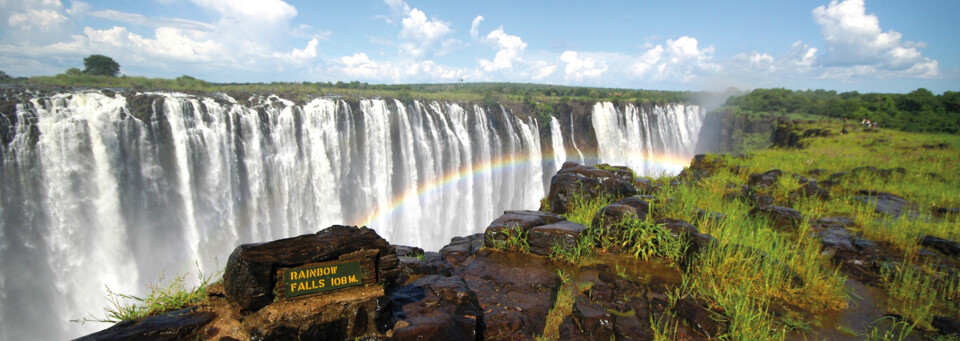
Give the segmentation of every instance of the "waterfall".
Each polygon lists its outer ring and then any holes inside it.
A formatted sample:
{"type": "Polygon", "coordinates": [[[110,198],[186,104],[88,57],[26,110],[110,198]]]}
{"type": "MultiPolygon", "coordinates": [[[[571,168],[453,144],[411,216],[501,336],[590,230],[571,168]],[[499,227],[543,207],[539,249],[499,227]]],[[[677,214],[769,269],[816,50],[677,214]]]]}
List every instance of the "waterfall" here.
{"type": "Polygon", "coordinates": [[[592,122],[597,138],[598,155],[600,162],[618,165],[626,165],[640,174],[657,176],[663,173],[677,174],[688,162],[693,157],[698,135],[705,113],[703,109],[696,105],[673,104],[652,106],[650,110],[631,104],[626,104],[620,109],[610,102],[600,102],[593,105],[592,122]]]}
{"type": "MultiPolygon", "coordinates": [[[[108,327],[94,322],[82,326],[66,322],[87,313],[100,314],[106,285],[115,292],[142,294],[147,285],[180,274],[215,273],[235,246],[311,233],[333,224],[368,225],[392,243],[437,250],[454,237],[480,232],[505,209],[536,209],[544,193],[544,175],[543,139],[549,132],[554,154],[546,161],[559,167],[567,158],[560,121],[551,118],[549,131],[541,132],[536,118],[522,118],[506,109],[454,102],[319,98],[300,105],[276,96],[253,96],[242,103],[226,95],[200,96],[161,92],[131,96],[93,91],[79,91],[46,96],[35,95],[17,104],[15,113],[0,114],[0,273],[0,339],[65,339],[108,327]]],[[[630,159],[635,155],[669,155],[689,159],[703,113],[698,107],[675,104],[642,109],[628,104],[622,111],[607,103],[597,103],[592,114],[601,161],[649,170],[647,161],[630,159]]],[[[569,140],[583,161],[571,126],[569,140]]]]}
{"type": "Polygon", "coordinates": [[[559,121],[555,117],[551,117],[550,127],[551,131],[551,138],[554,160],[555,170],[559,170],[560,168],[566,160],[566,153],[564,145],[559,121]]]}

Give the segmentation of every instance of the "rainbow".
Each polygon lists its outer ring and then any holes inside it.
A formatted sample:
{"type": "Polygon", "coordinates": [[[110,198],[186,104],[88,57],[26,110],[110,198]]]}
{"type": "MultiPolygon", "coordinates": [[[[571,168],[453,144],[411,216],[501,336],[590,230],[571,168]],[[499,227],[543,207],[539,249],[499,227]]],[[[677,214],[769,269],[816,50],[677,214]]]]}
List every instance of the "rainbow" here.
{"type": "MultiPolygon", "coordinates": [[[[384,217],[390,216],[403,209],[405,205],[412,202],[416,199],[421,199],[456,185],[472,177],[476,178],[482,175],[492,174],[506,170],[522,167],[552,159],[547,157],[540,159],[534,160],[527,154],[518,156],[502,156],[488,161],[475,163],[469,167],[464,167],[445,174],[434,181],[421,184],[415,189],[409,189],[393,197],[387,205],[373,210],[355,221],[351,225],[362,226],[371,226],[384,217]]],[[[671,155],[646,155],[641,151],[626,154],[627,159],[640,159],[656,168],[665,170],[680,169],[688,165],[691,160],[671,155]]],[[[588,160],[599,160],[599,155],[595,153],[583,153],[584,157],[588,160]]],[[[579,161],[579,155],[568,161],[579,161]]],[[[568,152],[568,156],[577,155],[568,152]]]]}

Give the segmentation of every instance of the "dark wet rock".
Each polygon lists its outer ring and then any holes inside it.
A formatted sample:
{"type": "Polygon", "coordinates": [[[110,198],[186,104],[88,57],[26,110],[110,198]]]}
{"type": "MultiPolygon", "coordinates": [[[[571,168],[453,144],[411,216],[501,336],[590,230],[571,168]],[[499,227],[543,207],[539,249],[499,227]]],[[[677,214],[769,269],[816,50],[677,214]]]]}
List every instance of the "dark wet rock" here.
{"type": "Polygon", "coordinates": [[[850,218],[840,216],[842,217],[822,217],[811,223],[812,227],[823,228],[847,228],[855,226],[855,222],[850,218]]]}
{"type": "Polygon", "coordinates": [[[624,221],[628,219],[641,219],[636,209],[631,206],[614,203],[606,206],[597,211],[592,221],[592,226],[600,227],[604,230],[608,230],[624,221]]]}
{"type": "Polygon", "coordinates": [[[823,201],[827,201],[831,199],[831,196],[829,191],[819,186],[816,181],[810,181],[805,183],[799,188],[790,193],[790,198],[794,199],[801,196],[806,197],[814,197],[818,198],[823,201]]]}
{"type": "Polygon", "coordinates": [[[112,340],[175,340],[198,339],[203,338],[197,333],[217,316],[211,312],[197,312],[195,307],[138,319],[122,321],[102,331],[75,339],[79,341],[112,340]]]}
{"type": "Polygon", "coordinates": [[[845,178],[849,176],[849,173],[845,172],[838,172],[831,174],[828,178],[828,180],[830,180],[836,183],[845,178]]]}
{"type": "Polygon", "coordinates": [[[738,195],[738,199],[739,199],[754,206],[764,206],[773,205],[775,201],[773,197],[767,194],[763,193],[764,187],[760,187],[756,188],[745,185],[743,185],[738,195]]]}
{"type": "Polygon", "coordinates": [[[879,245],[877,242],[863,238],[857,237],[852,239],[852,243],[854,247],[855,247],[859,250],[872,250],[877,249],[879,245]]]}
{"type": "Polygon", "coordinates": [[[827,170],[818,168],[816,168],[806,172],[810,175],[813,176],[818,177],[821,175],[826,174],[827,170]]]}
{"type": "Polygon", "coordinates": [[[821,231],[817,233],[817,237],[819,238],[825,252],[854,252],[854,247],[851,241],[854,237],[853,233],[846,229],[841,227],[833,227],[821,231]]]}
{"type": "Polygon", "coordinates": [[[383,289],[378,286],[371,286],[346,290],[335,296],[321,295],[292,300],[282,300],[267,306],[256,312],[240,318],[241,328],[247,332],[252,340],[303,340],[332,339],[340,340],[373,338],[386,330],[390,319],[389,300],[383,293],[383,289]]]}
{"type": "Polygon", "coordinates": [[[853,198],[864,203],[875,205],[875,212],[891,215],[896,218],[906,213],[911,219],[915,219],[919,214],[917,205],[901,197],[889,193],[870,190],[859,190],[860,195],[853,198]]]}
{"type": "Polygon", "coordinates": [[[957,337],[960,337],[960,322],[951,319],[946,317],[940,316],[934,316],[931,325],[942,335],[957,337]]]}
{"type": "Polygon", "coordinates": [[[440,253],[436,252],[424,252],[421,257],[411,257],[403,256],[399,257],[400,263],[400,276],[397,277],[396,284],[401,285],[405,283],[411,278],[420,275],[441,275],[448,276],[452,273],[453,269],[452,265],[446,261],[440,253]]]}
{"type": "Polygon", "coordinates": [[[767,206],[757,207],[749,211],[749,215],[754,217],[765,216],[770,220],[774,228],[782,230],[796,230],[801,222],[802,217],[799,211],[789,208],[771,205],[767,206]]]}
{"type": "Polygon", "coordinates": [[[869,166],[860,166],[862,167],[857,167],[853,169],[849,172],[853,174],[853,175],[874,174],[878,173],[878,171],[879,171],[877,167],[869,166]]]}
{"type": "Polygon", "coordinates": [[[610,314],[607,310],[600,306],[591,302],[586,297],[578,296],[573,306],[572,315],[579,326],[582,332],[594,339],[601,340],[609,340],[614,332],[614,315],[610,314]]]}
{"type": "Polygon", "coordinates": [[[582,166],[568,161],[551,180],[550,190],[547,199],[551,213],[564,214],[572,208],[574,198],[578,196],[584,199],[590,200],[602,195],[607,195],[617,198],[638,194],[631,181],[627,181],[608,171],[602,170],[587,166],[582,166]]]}
{"type": "Polygon", "coordinates": [[[510,238],[510,229],[519,229],[524,232],[535,226],[545,225],[550,221],[554,222],[562,220],[564,218],[554,213],[535,211],[506,211],[499,217],[493,220],[484,232],[483,242],[483,246],[492,247],[499,241],[504,241],[510,238]]]}
{"type": "Polygon", "coordinates": [[[822,187],[823,188],[829,189],[837,185],[839,183],[835,180],[824,180],[822,181],[818,181],[818,186],[822,187]]]}
{"type": "Polygon", "coordinates": [[[688,246],[684,257],[682,266],[686,267],[703,251],[717,240],[710,235],[705,233],[700,233],[698,229],[685,221],[668,218],[656,220],[656,224],[659,224],[670,233],[672,238],[687,238],[690,242],[688,246]]]}
{"type": "Polygon", "coordinates": [[[771,187],[775,186],[779,178],[783,172],[778,169],[774,169],[760,174],[750,174],[747,185],[752,187],[753,186],[762,186],[771,187]]]}
{"type": "Polygon", "coordinates": [[[452,238],[450,243],[439,250],[445,261],[454,267],[457,267],[461,265],[470,257],[476,254],[481,249],[484,244],[485,234],[480,233],[463,237],[456,237],[452,238]]]}
{"type": "Polygon", "coordinates": [[[718,222],[726,219],[726,214],[700,209],[695,209],[698,224],[699,223],[718,222]]]}
{"type": "Polygon", "coordinates": [[[463,279],[457,276],[447,277],[429,275],[416,280],[410,284],[396,289],[390,296],[394,311],[394,317],[398,320],[393,331],[393,340],[475,340],[478,335],[479,323],[482,319],[482,311],[476,293],[471,290],[463,279]]]}
{"type": "Polygon", "coordinates": [[[941,217],[941,218],[945,217],[950,216],[960,215],[960,208],[953,208],[939,207],[932,210],[934,216],[941,217]]]}
{"type": "Polygon", "coordinates": [[[493,340],[530,339],[535,335],[542,335],[547,314],[552,307],[560,284],[560,280],[553,264],[548,258],[500,251],[484,248],[477,254],[476,258],[458,272],[477,295],[482,308],[484,321],[483,338],[493,340]]]}
{"type": "Polygon", "coordinates": [[[395,250],[398,257],[416,257],[424,254],[424,250],[418,247],[405,246],[399,245],[394,245],[395,250]]]}
{"type": "Polygon", "coordinates": [[[646,216],[651,213],[650,210],[650,204],[646,201],[638,197],[628,197],[621,199],[612,203],[614,204],[626,205],[634,208],[640,219],[645,219],[646,216]]]}
{"type": "Polygon", "coordinates": [[[634,186],[637,191],[637,193],[642,194],[649,194],[655,192],[656,188],[650,179],[643,178],[639,178],[634,181],[634,186]]]}
{"type": "Polygon", "coordinates": [[[585,228],[584,226],[570,221],[562,221],[554,223],[535,227],[528,230],[527,238],[531,253],[548,256],[552,253],[554,246],[558,247],[561,252],[572,252],[577,246],[580,235],[585,228]]]}
{"type": "Polygon", "coordinates": [[[695,156],[690,165],[679,174],[677,178],[687,180],[697,180],[711,176],[719,169],[726,166],[726,163],[721,159],[712,155],[699,154],[695,156]]]}
{"type": "Polygon", "coordinates": [[[726,325],[713,316],[717,315],[708,309],[702,304],[696,300],[689,298],[684,298],[677,301],[676,310],[677,316],[683,320],[698,332],[709,338],[714,338],[725,332],[726,325]]]}
{"type": "Polygon", "coordinates": [[[945,255],[955,257],[960,256],[960,242],[944,239],[928,235],[925,235],[920,241],[920,245],[934,249],[945,255]]]}
{"type": "Polygon", "coordinates": [[[315,234],[305,235],[263,243],[245,244],[237,247],[230,255],[223,276],[223,280],[226,296],[244,311],[255,311],[274,301],[274,287],[277,281],[276,274],[280,268],[298,267],[305,264],[337,260],[342,256],[365,250],[376,250],[377,256],[376,264],[377,280],[386,283],[393,283],[399,274],[399,262],[394,247],[378,235],[374,230],[363,227],[359,227],[334,225],[315,234]]]}
{"type": "Polygon", "coordinates": [[[630,182],[634,182],[634,172],[629,168],[625,166],[613,166],[606,164],[597,164],[594,168],[607,171],[624,180],[630,182]]]}

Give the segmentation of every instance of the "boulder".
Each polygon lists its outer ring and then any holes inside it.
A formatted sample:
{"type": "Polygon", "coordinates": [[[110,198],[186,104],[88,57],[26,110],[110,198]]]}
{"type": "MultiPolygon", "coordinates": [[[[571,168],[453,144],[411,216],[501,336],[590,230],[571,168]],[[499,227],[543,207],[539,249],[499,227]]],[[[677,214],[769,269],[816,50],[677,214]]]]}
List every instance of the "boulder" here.
{"type": "Polygon", "coordinates": [[[796,230],[801,222],[802,217],[799,211],[789,208],[778,206],[769,205],[769,206],[756,207],[749,211],[749,216],[758,217],[762,216],[766,217],[771,221],[772,227],[782,230],[796,230]]]}
{"type": "MultiPolygon", "coordinates": [[[[533,227],[547,224],[547,223],[540,211],[508,211],[489,224],[485,230],[483,238],[483,246],[488,247],[493,247],[498,242],[507,241],[510,237],[510,229],[520,229],[520,231],[525,232],[533,227]]],[[[554,220],[553,216],[558,217],[557,221],[564,219],[556,214],[552,216],[547,216],[549,220],[554,220]]]]}
{"type": "Polygon", "coordinates": [[[953,241],[932,236],[926,234],[920,241],[920,245],[934,249],[947,256],[960,257],[960,242],[953,241]]]}
{"type": "Polygon", "coordinates": [[[875,211],[879,213],[887,214],[897,218],[906,213],[912,219],[918,218],[919,213],[918,206],[914,203],[910,202],[903,198],[889,193],[870,190],[859,190],[860,195],[853,198],[864,203],[875,205],[875,211]]]}
{"type": "Polygon", "coordinates": [[[847,229],[840,227],[833,227],[821,231],[816,234],[821,243],[825,252],[829,253],[844,252],[852,252],[855,250],[851,240],[853,239],[854,235],[847,229]]]}
{"type": "Polygon", "coordinates": [[[600,340],[609,340],[613,337],[615,316],[599,305],[595,304],[585,297],[581,296],[577,296],[573,306],[572,313],[574,320],[580,328],[580,331],[586,335],[589,335],[591,339],[600,340]]]}
{"type": "Polygon", "coordinates": [[[551,180],[550,190],[547,199],[551,213],[563,214],[572,209],[576,196],[589,201],[601,195],[607,195],[616,198],[635,195],[637,192],[631,181],[627,181],[611,172],[577,164],[568,161],[551,180]]]}
{"type": "Polygon", "coordinates": [[[279,269],[297,267],[305,264],[339,260],[343,256],[348,256],[364,250],[372,250],[375,255],[375,269],[377,280],[384,283],[393,283],[399,273],[399,262],[394,247],[372,230],[365,227],[358,227],[334,225],[317,233],[262,243],[240,245],[230,255],[222,278],[227,298],[238,305],[242,311],[255,311],[273,302],[275,298],[275,286],[277,282],[277,274],[279,269]]]}
{"type": "Polygon", "coordinates": [[[594,215],[591,225],[600,229],[605,237],[616,240],[622,236],[623,230],[622,222],[629,219],[640,220],[642,219],[634,207],[626,205],[613,203],[603,207],[594,215]]]}
{"type": "Polygon", "coordinates": [[[485,234],[480,233],[463,237],[456,237],[452,238],[450,243],[439,250],[439,252],[447,263],[454,267],[457,267],[461,265],[470,257],[476,254],[484,244],[485,234]]]}
{"type": "Polygon", "coordinates": [[[185,309],[138,319],[122,321],[102,331],[81,337],[75,340],[82,341],[109,340],[174,340],[201,339],[200,330],[217,316],[211,312],[198,312],[195,307],[185,309]]]}
{"type": "Polygon", "coordinates": [[[799,197],[813,197],[818,198],[823,201],[827,201],[831,199],[831,196],[829,191],[819,186],[816,181],[808,181],[798,188],[790,193],[791,200],[795,199],[799,197]]]}
{"type": "Polygon", "coordinates": [[[555,223],[534,227],[527,231],[527,239],[531,252],[538,255],[549,256],[552,252],[555,245],[560,248],[561,252],[572,252],[577,246],[581,234],[585,228],[584,226],[576,223],[564,220],[555,223]]]}
{"type": "Polygon", "coordinates": [[[822,217],[811,223],[812,227],[828,229],[829,228],[847,228],[855,226],[855,222],[850,217],[822,217]]]}
{"type": "Polygon", "coordinates": [[[456,272],[463,277],[470,289],[476,292],[483,311],[484,328],[482,338],[493,340],[508,340],[523,339],[528,340],[543,333],[547,314],[552,307],[561,281],[555,267],[548,258],[532,255],[504,252],[484,247],[471,262],[456,272]]]}
{"type": "Polygon", "coordinates": [[[726,325],[719,319],[712,317],[717,314],[704,307],[699,301],[691,298],[683,298],[677,301],[675,309],[678,317],[684,321],[695,330],[708,338],[715,338],[724,333],[726,329],[726,325]]]}
{"type": "Polygon", "coordinates": [[[960,322],[951,319],[946,317],[940,316],[934,316],[931,325],[942,335],[960,338],[960,322]]]}
{"type": "Polygon", "coordinates": [[[405,286],[396,289],[390,296],[396,320],[392,334],[393,340],[472,340],[477,339],[483,312],[475,292],[471,291],[464,280],[459,276],[447,277],[429,275],[420,278],[405,286]]]}
{"type": "Polygon", "coordinates": [[[747,185],[752,187],[755,186],[759,186],[774,187],[776,184],[779,178],[783,173],[780,169],[775,169],[759,174],[750,174],[747,185]]]}

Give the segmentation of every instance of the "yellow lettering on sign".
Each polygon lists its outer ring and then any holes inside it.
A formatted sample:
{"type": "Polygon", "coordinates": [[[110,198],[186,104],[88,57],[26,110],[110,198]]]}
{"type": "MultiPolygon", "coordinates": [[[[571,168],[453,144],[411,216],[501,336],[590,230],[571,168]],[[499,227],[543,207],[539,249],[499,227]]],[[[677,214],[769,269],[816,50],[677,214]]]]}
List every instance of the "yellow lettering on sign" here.
{"type": "Polygon", "coordinates": [[[358,281],[355,275],[350,275],[349,278],[349,283],[357,283],[358,281]]]}

